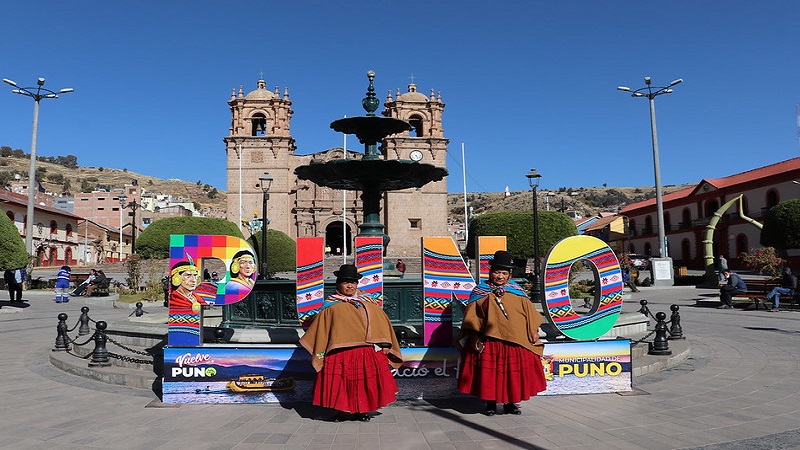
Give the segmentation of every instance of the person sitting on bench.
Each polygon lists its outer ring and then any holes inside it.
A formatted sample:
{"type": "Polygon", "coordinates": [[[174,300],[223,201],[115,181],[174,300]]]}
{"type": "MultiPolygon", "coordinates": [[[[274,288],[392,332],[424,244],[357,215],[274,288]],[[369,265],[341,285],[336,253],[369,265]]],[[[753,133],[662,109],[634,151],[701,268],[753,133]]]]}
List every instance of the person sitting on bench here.
{"type": "Polygon", "coordinates": [[[729,269],[722,269],[721,272],[727,280],[727,283],[720,288],[720,299],[723,304],[717,307],[719,309],[733,309],[732,301],[732,297],[738,294],[744,293],[748,288],[740,276],[729,269]]]}
{"type": "Polygon", "coordinates": [[[778,310],[780,305],[780,297],[783,295],[791,297],[796,292],[798,279],[792,272],[791,267],[785,267],[783,273],[781,286],[775,287],[765,296],[765,308],[769,311],[778,310]],[[769,302],[773,304],[771,306],[769,302]]]}
{"type": "Polygon", "coordinates": [[[83,293],[94,279],[95,279],[97,275],[97,271],[95,269],[91,269],[91,272],[87,279],[82,282],[74,291],[69,294],[72,296],[79,296],[83,295],[83,293]]]}
{"type": "Polygon", "coordinates": [[[92,296],[95,290],[102,288],[107,288],[107,278],[103,271],[98,269],[96,278],[90,283],[86,290],[86,296],[92,296]]]}

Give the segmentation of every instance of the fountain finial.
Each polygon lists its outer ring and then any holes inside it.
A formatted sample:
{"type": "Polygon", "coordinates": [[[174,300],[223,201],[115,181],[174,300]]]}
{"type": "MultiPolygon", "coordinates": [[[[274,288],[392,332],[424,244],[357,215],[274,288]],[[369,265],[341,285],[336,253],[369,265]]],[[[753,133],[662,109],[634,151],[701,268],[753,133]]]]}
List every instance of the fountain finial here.
{"type": "Polygon", "coordinates": [[[375,112],[379,105],[379,101],[376,96],[373,82],[375,77],[375,72],[371,70],[367,71],[367,76],[369,80],[369,86],[367,91],[366,96],[362,101],[362,105],[366,112],[367,112],[367,116],[375,116],[375,112]]]}

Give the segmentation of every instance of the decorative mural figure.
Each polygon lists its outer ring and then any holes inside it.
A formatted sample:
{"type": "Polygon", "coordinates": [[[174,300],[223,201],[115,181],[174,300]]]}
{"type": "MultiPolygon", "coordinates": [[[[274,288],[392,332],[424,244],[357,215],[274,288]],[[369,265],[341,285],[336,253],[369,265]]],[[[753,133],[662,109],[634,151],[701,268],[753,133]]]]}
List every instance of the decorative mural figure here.
{"type": "Polygon", "coordinates": [[[225,286],[225,294],[239,294],[246,291],[248,294],[252,289],[255,282],[256,265],[253,253],[248,250],[241,250],[234,255],[229,267],[230,275],[230,279],[225,286]]]}
{"type": "Polygon", "coordinates": [[[170,280],[172,287],[172,291],[170,295],[170,308],[181,309],[187,309],[196,312],[200,312],[202,305],[210,304],[202,298],[194,295],[194,291],[198,284],[199,271],[190,257],[188,257],[188,261],[183,261],[174,265],[170,273],[170,280]]]}
{"type": "Polygon", "coordinates": [[[504,403],[503,412],[517,416],[522,413],[516,403],[529,399],[547,388],[541,357],[545,348],[539,337],[539,327],[544,320],[520,286],[510,281],[511,271],[514,267],[512,256],[508,251],[496,251],[490,265],[489,281],[481,283],[473,289],[469,304],[465,308],[461,332],[457,339],[461,348],[461,364],[457,389],[462,393],[474,395],[486,401],[485,416],[495,415],[497,403],[504,403]]]}
{"type": "Polygon", "coordinates": [[[318,372],[313,390],[313,404],[338,410],[337,421],[352,419],[362,421],[371,420],[367,414],[395,401],[398,388],[389,366],[399,368],[403,361],[398,341],[388,317],[372,298],[358,291],[358,281],[363,277],[354,264],[344,264],[336,272],[336,292],[327,298],[308,329],[300,340],[300,344],[311,354],[313,367],[318,372]]]}

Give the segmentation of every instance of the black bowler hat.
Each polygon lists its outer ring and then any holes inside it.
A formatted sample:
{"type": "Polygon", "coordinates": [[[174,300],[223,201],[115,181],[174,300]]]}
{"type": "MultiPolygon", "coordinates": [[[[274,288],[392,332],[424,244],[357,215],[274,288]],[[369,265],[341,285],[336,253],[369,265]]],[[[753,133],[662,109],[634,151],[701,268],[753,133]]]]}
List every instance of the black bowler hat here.
{"type": "Polygon", "coordinates": [[[512,256],[510,252],[504,250],[500,250],[495,252],[494,257],[489,263],[491,268],[495,268],[512,269],[516,267],[513,262],[512,256]]]}
{"type": "Polygon", "coordinates": [[[332,272],[337,278],[337,283],[343,281],[357,281],[364,276],[357,272],[356,266],[351,264],[345,264],[340,266],[339,270],[332,272]]]}

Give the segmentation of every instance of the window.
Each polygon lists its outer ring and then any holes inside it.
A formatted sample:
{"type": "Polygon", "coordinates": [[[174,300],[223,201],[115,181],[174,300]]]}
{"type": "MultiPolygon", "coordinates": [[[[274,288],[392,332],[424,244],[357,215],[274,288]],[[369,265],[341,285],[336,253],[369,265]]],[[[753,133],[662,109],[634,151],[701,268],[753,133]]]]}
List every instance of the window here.
{"type": "Polygon", "coordinates": [[[68,223],[66,226],[66,236],[71,237],[73,233],[73,230],[71,224],[68,223]]]}
{"type": "Polygon", "coordinates": [[[413,229],[421,229],[421,219],[409,219],[410,228],[413,229]]]}
{"type": "Polygon", "coordinates": [[[13,222],[14,222],[14,213],[11,211],[7,211],[6,214],[9,219],[13,222]]]}
{"type": "Polygon", "coordinates": [[[691,228],[691,213],[689,209],[690,208],[684,208],[682,212],[682,220],[680,226],[681,229],[686,229],[691,228]]]}
{"type": "Polygon", "coordinates": [[[58,230],[57,222],[54,220],[53,219],[50,223],[50,234],[56,234],[58,230]]]}
{"type": "Polygon", "coordinates": [[[776,190],[772,189],[767,192],[765,201],[766,203],[766,209],[768,210],[779,203],[779,196],[776,190]]]}

